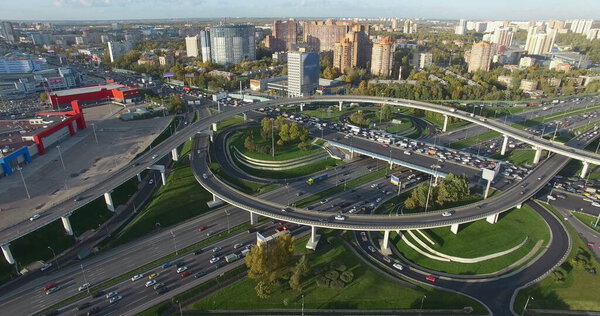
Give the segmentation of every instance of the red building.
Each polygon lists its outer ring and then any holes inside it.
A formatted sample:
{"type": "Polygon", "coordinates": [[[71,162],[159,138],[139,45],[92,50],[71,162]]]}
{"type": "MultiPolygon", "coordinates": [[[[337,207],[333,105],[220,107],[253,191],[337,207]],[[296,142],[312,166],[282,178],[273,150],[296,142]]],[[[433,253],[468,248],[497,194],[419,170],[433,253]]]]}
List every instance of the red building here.
{"type": "Polygon", "coordinates": [[[138,87],[132,86],[126,86],[115,83],[108,83],[103,85],[92,86],[49,92],[49,98],[53,106],[67,105],[76,100],[82,103],[104,101],[111,101],[113,100],[118,102],[127,103],[140,99],[138,87]]]}
{"type": "Polygon", "coordinates": [[[59,123],[34,135],[33,139],[37,146],[39,155],[43,155],[46,152],[44,144],[43,139],[51,135],[65,127],[68,127],[69,133],[72,137],[75,133],[75,129],[73,126],[73,122],[75,122],[78,130],[84,129],[86,128],[86,124],[83,112],[80,106],[76,100],[71,103],[73,110],[68,112],[54,112],[38,113],[35,115],[42,116],[66,116],[66,118],[59,123]]]}

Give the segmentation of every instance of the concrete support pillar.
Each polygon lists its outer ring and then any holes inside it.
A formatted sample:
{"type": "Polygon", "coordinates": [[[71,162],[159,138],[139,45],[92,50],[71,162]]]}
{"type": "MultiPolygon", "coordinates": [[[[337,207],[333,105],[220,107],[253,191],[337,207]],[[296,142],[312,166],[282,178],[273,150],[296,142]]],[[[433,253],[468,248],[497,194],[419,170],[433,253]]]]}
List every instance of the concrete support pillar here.
{"type": "Polygon", "coordinates": [[[68,214],[64,216],[61,216],[61,220],[63,224],[63,226],[67,235],[74,235],[74,233],[70,222],[69,217],[71,214],[68,214]]]}
{"type": "Polygon", "coordinates": [[[214,142],[214,139],[213,134],[211,134],[209,135],[210,139],[210,142],[214,142]]]}
{"type": "Polygon", "coordinates": [[[251,212],[250,213],[250,221],[251,225],[255,225],[258,224],[258,214],[251,212]]]}
{"type": "Polygon", "coordinates": [[[179,156],[178,155],[178,151],[176,147],[174,148],[173,148],[171,152],[173,161],[178,161],[179,156]]]}
{"type": "Polygon", "coordinates": [[[537,148],[534,148],[535,152],[534,161],[533,159],[533,164],[538,164],[540,160],[542,152],[542,150],[537,148]]]}
{"type": "Polygon", "coordinates": [[[213,202],[218,202],[222,201],[219,197],[213,194],[213,202]]]}
{"type": "Polygon", "coordinates": [[[162,184],[165,185],[166,185],[167,180],[166,177],[166,173],[164,169],[161,172],[161,176],[162,184]]]}
{"type": "Polygon", "coordinates": [[[3,244],[1,247],[5,260],[10,264],[15,264],[15,262],[14,258],[10,249],[10,244],[3,244]]]}
{"type": "Polygon", "coordinates": [[[390,159],[389,164],[390,171],[392,168],[393,170],[393,163],[390,159]]]}
{"type": "Polygon", "coordinates": [[[311,236],[306,246],[307,249],[316,250],[316,248],[321,236],[316,233],[316,226],[311,226],[311,236]]]}
{"type": "Polygon", "coordinates": [[[380,252],[384,255],[389,255],[392,253],[390,248],[389,247],[389,236],[390,232],[391,231],[388,230],[384,231],[384,235],[383,239],[380,240],[380,252]]]}
{"type": "Polygon", "coordinates": [[[489,191],[491,184],[492,181],[491,180],[487,180],[487,183],[486,188],[484,194],[484,199],[487,199],[489,192],[489,191]]]}
{"type": "Polygon", "coordinates": [[[138,182],[142,182],[141,174],[139,173],[136,175],[138,182]]]}
{"type": "Polygon", "coordinates": [[[503,143],[501,149],[501,155],[505,155],[508,145],[508,137],[507,135],[503,135],[503,143]]]}
{"type": "Polygon", "coordinates": [[[445,132],[447,131],[448,119],[448,115],[444,115],[444,120],[443,127],[442,131],[445,132]]]}
{"type": "Polygon", "coordinates": [[[584,161],[583,163],[583,167],[580,175],[580,178],[584,178],[586,177],[589,170],[589,163],[584,161]]]}
{"type": "Polygon", "coordinates": [[[243,115],[243,120],[246,121],[248,120],[247,115],[248,114],[244,112],[243,115]]]}
{"type": "Polygon", "coordinates": [[[500,213],[497,213],[486,217],[486,221],[491,224],[493,224],[497,223],[499,216],[500,213]]]}
{"type": "Polygon", "coordinates": [[[304,103],[300,103],[300,110],[302,113],[305,105],[304,103]]]}
{"type": "Polygon", "coordinates": [[[215,133],[217,130],[217,123],[213,123],[212,125],[212,129],[215,133]]]}
{"type": "Polygon", "coordinates": [[[106,204],[108,210],[112,212],[115,212],[115,207],[112,200],[111,192],[106,192],[104,195],[105,200],[106,204]]]}
{"type": "Polygon", "coordinates": [[[520,203],[515,206],[518,210],[519,209],[522,207],[522,203],[520,203]]]}
{"type": "Polygon", "coordinates": [[[343,101],[339,101],[339,111],[342,111],[343,107],[343,101]]]}
{"type": "Polygon", "coordinates": [[[451,231],[452,233],[457,234],[459,229],[459,224],[454,224],[452,225],[451,226],[451,231]]]}

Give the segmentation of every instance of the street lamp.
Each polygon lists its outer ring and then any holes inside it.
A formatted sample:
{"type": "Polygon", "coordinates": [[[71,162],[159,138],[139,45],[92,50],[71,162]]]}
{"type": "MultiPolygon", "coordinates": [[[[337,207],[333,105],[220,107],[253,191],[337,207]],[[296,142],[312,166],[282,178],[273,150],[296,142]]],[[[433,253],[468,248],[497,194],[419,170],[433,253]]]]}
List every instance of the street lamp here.
{"type": "Polygon", "coordinates": [[[59,264],[57,260],[55,252],[52,247],[48,246],[46,247],[51,250],[53,254],[53,258],[55,262],[55,263],[57,266],[57,271],[60,267],[59,266],[59,264]]]}
{"type": "Polygon", "coordinates": [[[527,308],[528,304],[531,298],[531,300],[534,300],[534,298],[530,296],[529,296],[527,300],[524,308],[522,312],[521,316],[523,316],[527,308]]]}
{"type": "Polygon", "coordinates": [[[272,144],[272,156],[273,158],[275,153],[274,140],[274,120],[273,118],[269,119],[271,120],[271,128],[272,144]]]}
{"type": "Polygon", "coordinates": [[[227,210],[225,210],[225,212],[227,219],[227,225],[228,235],[230,232],[230,224],[229,217],[231,213],[227,212],[227,210]]]}
{"type": "Polygon", "coordinates": [[[174,230],[170,230],[170,233],[172,237],[173,242],[176,255],[178,255],[178,251],[176,246],[176,242],[175,235],[173,231],[174,230]]]}
{"type": "Polygon", "coordinates": [[[424,295],[421,300],[421,304],[419,312],[419,315],[423,314],[422,313],[423,306],[424,302],[424,300],[426,297],[426,295],[424,295]]]}
{"type": "Polygon", "coordinates": [[[56,147],[58,150],[59,155],[62,167],[64,168],[62,169],[66,171],[66,169],[62,155],[62,153],[60,149],[60,145],[57,145],[56,147]]]}
{"type": "Polygon", "coordinates": [[[92,123],[93,131],[95,139],[96,144],[98,144],[98,140],[95,128],[95,123],[92,123]]]}
{"type": "MultiPolygon", "coordinates": [[[[84,279],[84,284],[88,284],[85,272],[83,266],[83,264],[80,264],[81,269],[84,279]]],[[[89,295],[90,292],[90,286],[87,286],[87,291],[89,295]]]]}
{"type": "Polygon", "coordinates": [[[25,181],[24,177],[22,173],[22,169],[21,167],[17,167],[17,169],[19,172],[24,185],[25,189],[28,199],[31,199],[31,197],[25,181]]]}

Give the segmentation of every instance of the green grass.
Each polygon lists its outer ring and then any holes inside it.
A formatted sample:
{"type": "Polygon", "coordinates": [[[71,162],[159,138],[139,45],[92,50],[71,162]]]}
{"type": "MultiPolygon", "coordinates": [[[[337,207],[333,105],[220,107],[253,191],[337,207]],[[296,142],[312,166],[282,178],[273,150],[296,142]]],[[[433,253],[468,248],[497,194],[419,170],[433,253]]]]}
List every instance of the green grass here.
{"type": "Polygon", "coordinates": [[[600,232],[600,222],[598,226],[594,226],[594,225],[597,221],[597,217],[577,212],[573,212],[572,214],[580,221],[587,226],[592,229],[598,232],[600,232]]]}
{"type": "Polygon", "coordinates": [[[229,127],[244,123],[244,121],[243,117],[239,116],[231,116],[217,123],[217,132],[221,131],[229,127]]]}
{"type": "Polygon", "coordinates": [[[460,140],[449,145],[450,148],[459,149],[471,146],[483,141],[489,140],[500,136],[501,134],[499,132],[493,131],[488,131],[481,134],[460,140]]]}
{"type": "Polygon", "coordinates": [[[275,155],[274,157],[269,153],[252,152],[246,149],[244,145],[245,139],[248,132],[253,132],[255,143],[260,144],[271,145],[271,139],[264,139],[261,135],[260,131],[261,131],[260,127],[255,126],[237,132],[231,135],[228,145],[237,148],[240,152],[250,158],[268,161],[281,161],[295,159],[323,151],[324,149],[318,146],[313,145],[311,149],[305,151],[298,148],[298,142],[284,144],[283,146],[275,145],[275,155]]]}
{"type": "MultiPolygon", "coordinates": [[[[507,213],[503,213],[497,223],[492,225],[483,220],[461,225],[457,234],[452,233],[448,227],[424,230],[422,231],[437,244],[429,246],[435,250],[448,255],[466,258],[472,258],[487,255],[512,248],[521,243],[525,237],[529,237],[525,245],[513,252],[500,257],[476,263],[468,264],[452,262],[444,262],[431,259],[420,254],[405,244],[396,234],[393,238],[398,248],[405,257],[417,265],[438,271],[456,274],[463,274],[467,275],[491,273],[498,271],[517,261],[529,253],[539,239],[543,239],[547,243],[549,239],[549,231],[542,218],[526,205],[520,209],[516,209],[507,213]]],[[[406,236],[415,244],[411,237],[406,236]]]]}
{"type": "Polygon", "coordinates": [[[399,119],[403,122],[400,124],[388,124],[387,128],[385,130],[386,132],[391,133],[401,133],[413,128],[413,124],[412,120],[405,118],[401,118],[403,119],[399,119]]]}
{"type": "Polygon", "coordinates": [[[507,156],[503,156],[498,153],[492,156],[494,158],[508,161],[513,164],[518,165],[532,165],[535,154],[535,150],[525,149],[515,149],[507,152],[507,156]]]}
{"type": "Polygon", "coordinates": [[[331,158],[326,158],[328,159],[321,160],[308,165],[303,166],[286,170],[277,171],[254,169],[241,164],[236,161],[241,169],[250,174],[256,176],[265,178],[278,179],[289,179],[304,176],[321,171],[330,169],[337,166],[343,165],[345,163],[343,161],[331,158]]]}
{"type": "Polygon", "coordinates": [[[231,176],[223,170],[221,166],[218,163],[214,162],[210,164],[210,168],[212,172],[220,178],[224,180],[229,184],[235,188],[245,193],[250,194],[259,194],[267,192],[275,189],[280,186],[277,184],[269,184],[267,185],[260,183],[253,182],[241,179],[231,176]]]}
{"type": "MultiPolygon", "coordinates": [[[[421,118],[438,127],[441,129],[443,126],[444,121],[443,116],[433,116],[435,117],[423,116],[425,117],[421,117],[421,118]]],[[[448,123],[447,127],[447,131],[449,132],[468,125],[471,124],[470,122],[461,120],[459,120],[456,122],[448,123]]]]}
{"type": "MultiPolygon", "coordinates": [[[[519,292],[515,302],[514,310],[520,314],[523,309],[528,296],[532,296],[535,300],[529,302],[528,308],[539,308],[555,310],[565,310],[596,311],[600,310],[600,300],[598,300],[598,284],[600,284],[600,274],[593,275],[587,272],[582,268],[572,264],[571,260],[577,256],[578,252],[584,253],[589,259],[590,264],[595,268],[597,272],[600,272],[600,265],[591,253],[589,248],[579,236],[577,232],[567,221],[562,221],[566,227],[571,239],[572,248],[566,261],[557,270],[567,275],[564,281],[557,281],[552,274],[533,286],[522,290],[519,292]]],[[[552,207],[544,203],[541,203],[553,212],[560,220],[564,217],[552,207]]]]}
{"type": "Polygon", "coordinates": [[[297,207],[302,207],[307,206],[323,199],[344,191],[344,189],[349,190],[353,188],[357,187],[361,185],[375,180],[386,175],[389,172],[387,168],[383,168],[359,177],[346,182],[345,184],[341,184],[318,193],[304,198],[300,200],[295,203],[297,207]]]}
{"type": "Polygon", "coordinates": [[[465,306],[473,306],[478,312],[482,312],[482,307],[477,303],[461,295],[421,287],[411,288],[386,279],[368,267],[345,248],[337,236],[323,232],[316,255],[310,256],[311,267],[326,265],[333,261],[343,262],[349,270],[354,273],[354,280],[343,288],[338,290],[317,287],[315,283],[315,275],[311,274],[303,280],[303,289],[301,293],[291,291],[284,281],[277,287],[269,299],[261,299],[255,296],[255,281],[245,278],[193,304],[193,308],[198,310],[245,309],[299,309],[301,305],[301,295],[304,295],[304,308],[311,309],[397,309],[419,308],[422,296],[427,295],[424,308],[461,309],[465,306]]]}
{"type": "Polygon", "coordinates": [[[352,107],[344,106],[341,112],[337,110],[339,109],[337,105],[332,105],[330,109],[327,107],[322,107],[312,110],[306,110],[302,112],[299,111],[299,106],[296,112],[322,119],[325,119],[333,121],[338,121],[340,116],[345,113],[352,113],[361,110],[368,110],[375,111],[379,110],[379,107],[352,107]]]}
{"type": "Polygon", "coordinates": [[[152,231],[179,223],[185,220],[207,212],[209,209],[205,202],[212,200],[212,195],[200,186],[193,175],[190,165],[186,160],[182,160],[174,166],[167,180],[167,185],[161,187],[155,194],[152,200],[147,207],[113,242],[114,245],[122,244],[152,232],[152,231]]]}

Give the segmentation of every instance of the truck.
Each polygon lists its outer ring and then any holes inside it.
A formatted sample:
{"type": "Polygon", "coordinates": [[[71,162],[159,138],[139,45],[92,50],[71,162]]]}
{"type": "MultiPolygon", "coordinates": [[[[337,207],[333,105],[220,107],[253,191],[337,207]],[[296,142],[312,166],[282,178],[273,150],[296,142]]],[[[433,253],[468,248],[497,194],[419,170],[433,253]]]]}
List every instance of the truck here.
{"type": "Polygon", "coordinates": [[[328,178],[328,174],[325,173],[314,177],[310,177],[306,182],[308,185],[312,185],[313,184],[324,180],[328,178]]]}
{"type": "Polygon", "coordinates": [[[233,253],[226,256],[225,257],[225,261],[228,263],[230,263],[239,259],[240,257],[241,256],[235,253],[233,253]]]}
{"type": "Polygon", "coordinates": [[[438,150],[432,149],[430,149],[426,152],[430,155],[436,155],[437,151],[438,150]]]}

